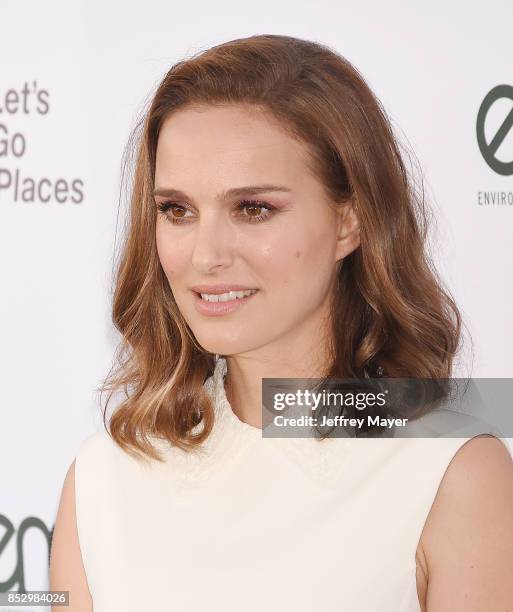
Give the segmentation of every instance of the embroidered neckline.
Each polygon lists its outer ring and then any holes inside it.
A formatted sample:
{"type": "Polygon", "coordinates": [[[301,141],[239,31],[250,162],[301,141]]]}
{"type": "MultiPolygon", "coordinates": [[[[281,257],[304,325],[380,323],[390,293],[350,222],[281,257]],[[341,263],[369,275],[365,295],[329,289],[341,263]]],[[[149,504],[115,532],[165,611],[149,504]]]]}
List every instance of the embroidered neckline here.
{"type": "Polygon", "coordinates": [[[267,447],[283,455],[312,479],[321,485],[332,486],[341,476],[341,468],[354,446],[355,440],[348,438],[334,438],[321,441],[313,438],[270,438],[262,436],[262,429],[250,425],[241,420],[234,412],[227,398],[224,385],[228,367],[226,358],[222,356],[217,356],[213,374],[205,382],[204,387],[213,400],[216,419],[211,435],[206,442],[210,448],[218,447],[231,448],[231,453],[247,449],[248,445],[257,445],[261,447],[267,447]]]}
{"type": "MultiPolygon", "coordinates": [[[[167,445],[163,449],[169,459],[174,466],[173,477],[177,492],[211,482],[214,475],[224,473],[230,465],[236,465],[244,455],[262,453],[262,460],[267,452],[274,454],[276,461],[287,460],[310,479],[314,481],[320,486],[330,488],[335,486],[342,476],[355,441],[349,438],[334,438],[321,441],[313,438],[274,438],[264,437],[261,429],[241,421],[234,412],[226,396],[224,384],[227,371],[226,357],[218,356],[212,373],[202,385],[211,398],[214,410],[214,425],[207,439],[195,451],[184,451],[180,448],[167,445]]],[[[199,433],[204,426],[201,421],[191,432],[199,433]]]]}
{"type": "Polygon", "coordinates": [[[216,356],[216,361],[213,375],[205,382],[204,387],[211,397],[213,401],[217,422],[217,426],[228,424],[232,426],[237,427],[248,435],[255,437],[262,438],[262,429],[251,425],[241,420],[234,412],[226,396],[225,384],[225,380],[227,372],[227,362],[225,357],[221,356],[216,356]]]}

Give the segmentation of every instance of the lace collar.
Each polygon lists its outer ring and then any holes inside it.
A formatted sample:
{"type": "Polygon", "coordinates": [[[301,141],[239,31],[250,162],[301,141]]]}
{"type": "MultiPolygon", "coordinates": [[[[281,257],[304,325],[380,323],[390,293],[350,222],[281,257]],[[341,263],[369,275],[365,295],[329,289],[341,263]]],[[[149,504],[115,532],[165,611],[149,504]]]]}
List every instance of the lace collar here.
{"type": "Polygon", "coordinates": [[[225,380],[227,372],[227,362],[225,357],[217,355],[213,374],[204,382],[204,388],[210,396],[213,402],[216,419],[216,423],[214,427],[223,429],[227,427],[237,428],[240,432],[252,437],[262,438],[262,430],[243,421],[235,414],[227,398],[225,388],[225,380]]]}
{"type": "MultiPolygon", "coordinates": [[[[354,449],[355,440],[350,438],[333,438],[320,441],[314,438],[277,438],[263,437],[261,429],[250,425],[240,420],[233,411],[226,395],[224,384],[227,371],[227,362],[225,357],[217,356],[213,373],[204,383],[204,388],[212,400],[215,417],[213,428],[206,440],[192,451],[186,451],[162,442],[156,443],[173,467],[171,477],[175,484],[176,494],[201,484],[208,486],[216,475],[224,473],[230,465],[242,464],[246,458],[252,457],[266,466],[284,460],[291,463],[306,476],[322,487],[333,488],[343,476],[347,461],[354,449]],[[269,464],[268,452],[273,455],[269,464]]],[[[204,426],[201,421],[191,432],[199,433],[204,426]]]]}
{"type": "Polygon", "coordinates": [[[220,456],[228,453],[236,455],[247,451],[250,446],[253,451],[267,450],[278,453],[292,462],[308,476],[320,485],[331,486],[341,477],[343,465],[350,454],[350,450],[354,449],[355,440],[350,438],[333,438],[320,441],[313,438],[275,438],[263,437],[262,429],[250,425],[240,420],[234,412],[227,398],[224,384],[227,371],[227,362],[225,357],[217,355],[214,372],[204,383],[204,387],[211,397],[213,402],[216,420],[214,427],[204,446],[212,452],[212,456],[220,456]]]}

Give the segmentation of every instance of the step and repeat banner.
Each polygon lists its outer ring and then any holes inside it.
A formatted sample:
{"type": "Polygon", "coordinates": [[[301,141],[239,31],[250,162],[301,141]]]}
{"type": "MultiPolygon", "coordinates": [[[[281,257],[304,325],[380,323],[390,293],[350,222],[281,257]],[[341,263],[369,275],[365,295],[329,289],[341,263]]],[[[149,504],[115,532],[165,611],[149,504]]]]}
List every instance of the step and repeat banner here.
{"type": "Polygon", "coordinates": [[[507,1],[414,3],[405,1],[291,1],[242,4],[224,0],[213,3],[186,3],[152,0],[141,3],[85,1],[1,2],[0,67],[0,185],[1,315],[0,590],[47,590],[50,543],[64,477],[82,441],[102,426],[101,404],[96,389],[109,370],[118,338],[110,320],[110,294],[114,260],[126,211],[122,195],[122,158],[131,132],[160,79],[173,63],[205,48],[230,39],[265,33],[285,34],[323,42],[340,52],[359,69],[388,112],[398,137],[423,170],[425,194],[437,220],[431,238],[433,258],[462,311],[466,325],[464,346],[454,375],[488,378],[513,378],[511,305],[513,301],[513,49],[511,45],[512,3],[507,1]]]}

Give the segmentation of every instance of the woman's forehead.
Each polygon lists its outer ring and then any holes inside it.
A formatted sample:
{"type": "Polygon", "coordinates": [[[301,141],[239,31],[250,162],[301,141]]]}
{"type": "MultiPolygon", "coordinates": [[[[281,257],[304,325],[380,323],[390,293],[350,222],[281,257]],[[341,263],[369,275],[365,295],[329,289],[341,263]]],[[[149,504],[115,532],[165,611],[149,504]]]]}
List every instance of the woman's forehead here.
{"type": "Polygon", "coordinates": [[[263,117],[256,117],[253,113],[244,114],[244,110],[237,108],[213,108],[206,111],[198,111],[190,109],[180,111],[166,119],[159,134],[156,162],[156,174],[163,180],[195,178],[198,174],[224,177],[250,184],[266,181],[297,181],[299,173],[305,173],[307,151],[306,147],[263,117]]]}

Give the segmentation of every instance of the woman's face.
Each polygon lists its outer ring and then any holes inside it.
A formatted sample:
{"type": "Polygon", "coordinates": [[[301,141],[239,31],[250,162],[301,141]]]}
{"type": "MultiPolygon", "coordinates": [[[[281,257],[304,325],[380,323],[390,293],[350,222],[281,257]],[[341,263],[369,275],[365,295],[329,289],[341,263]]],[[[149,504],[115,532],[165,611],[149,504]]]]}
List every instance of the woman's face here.
{"type": "MultiPolygon", "coordinates": [[[[176,112],[164,121],[159,137],[156,158],[155,201],[157,205],[173,204],[157,217],[156,236],[158,256],[178,306],[200,345],[209,352],[227,355],[269,350],[285,359],[306,354],[319,342],[329,311],[329,299],[335,277],[337,262],[357,247],[359,242],[357,225],[350,204],[335,210],[331,208],[321,184],[306,168],[306,146],[290,137],[274,122],[250,106],[231,105],[222,107],[187,107],[176,112]],[[203,300],[192,288],[198,285],[216,286],[223,284],[238,285],[258,291],[245,300],[214,303],[203,300]]],[[[204,293],[215,293],[215,287],[204,293]]]]}

